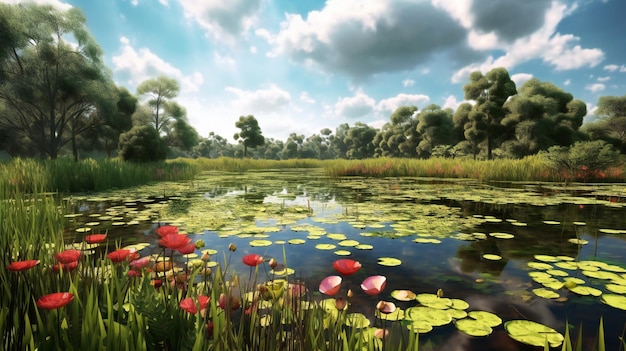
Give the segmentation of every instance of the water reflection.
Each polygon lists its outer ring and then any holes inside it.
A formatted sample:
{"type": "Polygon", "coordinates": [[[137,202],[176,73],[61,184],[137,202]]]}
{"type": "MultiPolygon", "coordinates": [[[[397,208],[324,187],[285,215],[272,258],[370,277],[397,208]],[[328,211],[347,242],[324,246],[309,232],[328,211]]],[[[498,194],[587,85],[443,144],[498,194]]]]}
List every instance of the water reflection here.
{"type": "MultiPolygon", "coordinates": [[[[350,258],[360,261],[363,267],[358,273],[345,279],[341,295],[350,288],[356,291],[365,276],[380,274],[388,277],[387,287],[379,298],[392,300],[389,293],[396,289],[407,289],[419,293],[443,290],[446,296],[463,299],[470,303],[470,309],[492,311],[505,320],[528,319],[549,325],[563,331],[566,317],[574,326],[583,323],[587,336],[592,337],[600,316],[604,315],[608,349],[614,349],[626,319],[623,312],[600,303],[598,297],[582,297],[567,291],[558,292],[567,300],[560,303],[535,296],[531,289],[541,286],[528,277],[528,264],[536,254],[573,257],[578,260],[597,259],[626,266],[624,235],[601,232],[602,228],[625,229],[624,210],[618,197],[599,193],[610,191],[599,186],[582,191],[536,185],[510,184],[485,185],[474,182],[413,179],[372,179],[356,178],[329,180],[321,172],[307,171],[206,174],[189,184],[166,183],[143,188],[82,197],[75,196],[70,200],[75,217],[68,217],[67,239],[79,241],[84,234],[76,229],[90,227],[91,232],[109,232],[111,250],[117,244],[149,242],[146,254],[159,252],[155,230],[159,222],[179,225],[195,240],[202,239],[208,247],[219,251],[214,259],[221,262],[231,255],[227,249],[229,243],[235,243],[239,249],[233,256],[232,268],[241,273],[249,270],[239,259],[250,252],[284,261],[314,291],[325,276],[333,274],[332,262],[339,258],[334,252],[341,249],[350,251],[350,258]],[[333,233],[343,235],[373,249],[360,249],[340,246],[338,241],[327,236],[333,233]],[[277,243],[302,238],[306,243],[251,247],[250,242],[258,237],[277,243]],[[395,268],[377,264],[380,257],[399,258],[403,263],[395,268]],[[441,244],[420,244],[412,241],[417,237],[439,240],[441,244]],[[314,248],[319,244],[335,245],[336,249],[326,251],[314,248]],[[569,239],[585,239],[589,245],[573,245],[569,239]],[[484,254],[500,255],[502,260],[486,260],[484,254]],[[310,228],[322,229],[326,235],[311,235],[310,228]],[[512,234],[510,239],[498,238],[494,233],[512,234]]],[[[433,346],[423,349],[444,350],[520,350],[529,349],[510,339],[500,326],[489,338],[470,338],[458,332],[452,324],[435,330],[419,339],[433,346]]],[[[378,298],[355,293],[350,310],[371,316],[378,298]]],[[[603,288],[603,281],[589,279],[588,284],[603,288]]],[[[407,308],[416,304],[400,302],[397,306],[407,308]]]]}

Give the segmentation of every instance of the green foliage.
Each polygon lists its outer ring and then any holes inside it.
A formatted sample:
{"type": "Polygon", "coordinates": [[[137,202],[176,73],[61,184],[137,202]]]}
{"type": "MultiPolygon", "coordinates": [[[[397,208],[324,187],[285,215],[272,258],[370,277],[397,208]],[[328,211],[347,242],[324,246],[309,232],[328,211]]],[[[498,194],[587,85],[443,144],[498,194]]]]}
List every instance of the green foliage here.
{"type": "Polygon", "coordinates": [[[164,160],[166,157],[168,149],[156,129],[150,126],[134,126],[129,132],[123,133],[120,137],[118,153],[121,158],[126,161],[139,162],[151,162],[164,160]]]}
{"type": "Polygon", "coordinates": [[[601,140],[596,140],[587,142],[577,142],[570,148],[555,146],[549,148],[547,152],[542,154],[549,162],[551,166],[560,176],[563,180],[575,180],[588,181],[594,179],[614,179],[618,176],[621,176],[621,170],[617,169],[619,158],[619,152],[606,142],[601,140]]]}
{"type": "Polygon", "coordinates": [[[253,115],[246,116],[240,116],[238,121],[234,125],[241,130],[239,133],[235,133],[233,138],[237,140],[243,144],[244,148],[243,157],[247,157],[247,148],[254,148],[262,145],[265,143],[265,139],[262,134],[261,128],[260,128],[256,119],[253,115]]]}

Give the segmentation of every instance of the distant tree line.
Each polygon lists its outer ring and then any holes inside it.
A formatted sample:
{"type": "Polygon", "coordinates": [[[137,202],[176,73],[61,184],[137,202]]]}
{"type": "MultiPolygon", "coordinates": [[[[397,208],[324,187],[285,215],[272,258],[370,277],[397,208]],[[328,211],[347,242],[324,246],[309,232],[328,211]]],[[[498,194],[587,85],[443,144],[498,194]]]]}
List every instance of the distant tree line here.
{"type": "Polygon", "coordinates": [[[378,129],[361,122],[340,124],[333,130],[325,128],[310,136],[293,133],[284,141],[265,137],[254,115],[241,116],[235,125],[240,131],[233,136],[236,144],[229,143],[226,138],[211,132],[204,138],[188,123],[185,108],[175,100],[180,90],[178,81],[167,77],[155,77],[141,83],[134,94],[114,84],[110,70],[103,64],[102,51],[87,29],[84,16],[77,8],[63,11],[47,6],[31,4],[18,5],[0,4],[0,149],[11,155],[54,159],[61,155],[70,154],[77,160],[85,153],[100,153],[110,157],[116,155],[130,161],[149,161],[178,156],[215,158],[223,156],[274,159],[315,158],[320,159],[386,157],[426,158],[431,157],[467,157],[476,159],[518,158],[555,148],[567,148],[579,142],[601,141],[622,153],[626,153],[626,97],[604,96],[599,99],[596,121],[582,125],[587,112],[586,104],[549,82],[530,79],[518,88],[505,68],[496,68],[486,73],[473,72],[464,88],[465,99],[473,103],[462,103],[455,111],[432,104],[420,109],[416,106],[400,106],[389,117],[389,121],[378,129]]]}

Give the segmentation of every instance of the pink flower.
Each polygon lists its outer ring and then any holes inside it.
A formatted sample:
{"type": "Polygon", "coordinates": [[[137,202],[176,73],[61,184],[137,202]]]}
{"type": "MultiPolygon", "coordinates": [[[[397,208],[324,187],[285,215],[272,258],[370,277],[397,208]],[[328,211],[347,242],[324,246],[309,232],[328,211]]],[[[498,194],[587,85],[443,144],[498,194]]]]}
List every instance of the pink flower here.
{"type": "Polygon", "coordinates": [[[351,275],[357,272],[362,266],[360,262],[350,259],[341,259],[334,261],[333,266],[337,272],[338,272],[342,275],[347,276],[351,275]]]}
{"type": "Polygon", "coordinates": [[[189,297],[182,300],[179,305],[182,309],[192,314],[196,314],[198,310],[198,303],[200,310],[206,309],[210,300],[209,296],[201,296],[203,295],[197,297],[197,304],[193,298],[189,297]]]}
{"type": "Polygon", "coordinates": [[[239,299],[231,295],[228,299],[224,293],[221,293],[219,299],[219,307],[224,310],[228,307],[233,311],[238,309],[241,305],[239,299]]]}
{"type": "Polygon", "coordinates": [[[341,287],[342,278],[339,276],[328,276],[322,280],[319,286],[319,291],[323,294],[329,296],[333,296],[338,293],[341,287]]]}
{"type": "Polygon", "coordinates": [[[375,276],[371,276],[367,278],[362,282],[361,287],[364,292],[369,295],[377,295],[381,293],[384,289],[386,284],[386,276],[377,275],[375,276]]]}
{"type": "Polygon", "coordinates": [[[141,269],[147,266],[150,262],[150,256],[145,256],[145,257],[137,259],[131,261],[129,265],[134,269],[141,269]]]}
{"type": "Polygon", "coordinates": [[[242,260],[243,263],[251,267],[254,267],[262,263],[264,259],[261,255],[255,254],[250,254],[243,257],[242,260]]]}

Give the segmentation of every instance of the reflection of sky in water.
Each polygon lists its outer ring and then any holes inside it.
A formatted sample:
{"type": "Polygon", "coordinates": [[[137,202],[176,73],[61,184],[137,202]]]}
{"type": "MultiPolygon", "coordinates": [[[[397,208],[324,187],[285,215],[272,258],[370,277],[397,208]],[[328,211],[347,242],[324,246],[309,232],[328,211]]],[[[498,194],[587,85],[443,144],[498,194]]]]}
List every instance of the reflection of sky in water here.
{"type": "MultiPolygon", "coordinates": [[[[355,292],[350,310],[372,316],[376,302],[380,299],[393,300],[389,294],[396,289],[408,289],[418,293],[434,293],[441,288],[447,297],[463,299],[470,303],[470,310],[483,310],[495,312],[505,320],[528,319],[549,325],[563,332],[566,317],[573,326],[583,323],[586,337],[593,338],[600,315],[604,316],[608,350],[612,347],[609,338],[620,334],[626,319],[624,312],[599,303],[599,298],[577,296],[563,289],[558,294],[568,298],[568,302],[557,302],[533,296],[531,290],[540,286],[528,277],[527,262],[532,261],[534,254],[565,255],[587,259],[596,258],[625,266],[626,243],[623,236],[597,235],[598,228],[613,228],[619,223],[623,224],[623,209],[588,206],[582,209],[577,205],[538,206],[515,204],[490,204],[477,201],[442,200],[446,205],[460,208],[464,216],[490,215],[504,220],[499,223],[484,223],[471,230],[484,233],[502,232],[514,234],[515,238],[506,240],[492,237],[478,241],[461,241],[450,238],[440,238],[442,244],[419,244],[412,241],[416,236],[396,237],[364,237],[361,233],[391,231],[390,222],[380,218],[385,227],[357,229],[344,220],[336,223],[322,223],[319,218],[335,218],[348,209],[354,211],[357,205],[347,202],[350,197],[375,204],[380,199],[373,196],[369,199],[350,195],[348,190],[335,189],[318,197],[311,183],[303,188],[275,186],[264,193],[259,193],[263,204],[277,204],[287,207],[301,207],[312,210],[312,215],[296,221],[298,226],[307,224],[323,228],[328,233],[340,233],[363,244],[373,245],[372,251],[339,246],[329,251],[315,249],[316,244],[335,244],[339,242],[324,236],[312,241],[306,231],[291,231],[293,224],[281,225],[281,217],[255,222],[260,226],[279,226],[280,231],[268,233],[270,241],[297,239],[307,240],[303,245],[273,245],[265,247],[252,247],[248,244],[255,238],[219,237],[216,231],[206,231],[202,234],[190,234],[194,240],[202,239],[208,248],[218,250],[211,260],[223,263],[230,260],[230,267],[246,278],[250,269],[241,263],[241,257],[250,253],[260,254],[267,258],[274,257],[282,264],[286,255],[286,265],[296,270],[295,278],[304,280],[318,299],[317,286],[325,276],[337,274],[332,267],[332,262],[340,257],[332,253],[337,250],[349,250],[352,254],[346,257],[362,262],[363,268],[354,275],[345,278],[339,296],[345,297],[348,288],[355,292]],[[369,297],[360,291],[360,284],[368,275],[387,275],[387,287],[380,297],[369,297]],[[386,267],[376,264],[379,257],[394,257],[403,261],[399,267],[386,267]],[[590,242],[579,249],[566,240],[577,236],[590,242]],[[488,253],[503,256],[501,261],[485,260],[482,255],[488,253]],[[573,221],[586,221],[588,226],[575,228],[569,225],[573,221]],[[527,223],[527,226],[512,226],[507,218],[527,223]],[[543,220],[561,220],[562,225],[546,225],[543,220]],[[237,244],[238,250],[231,254],[227,248],[230,243],[237,244]]],[[[419,338],[441,344],[436,350],[521,350],[528,349],[505,336],[501,325],[489,338],[469,338],[459,333],[449,324],[419,338]]],[[[124,240],[151,241],[151,246],[141,253],[161,252],[156,243],[155,224],[146,222],[131,226],[110,227],[110,237],[124,240]]],[[[199,190],[196,196],[209,201],[223,197],[237,198],[252,194],[260,188],[235,186],[218,194],[199,190]]],[[[92,203],[87,202],[77,205],[80,212],[105,212],[105,202],[92,203]]],[[[589,285],[603,289],[604,281],[587,279],[589,285]]],[[[400,308],[409,308],[416,303],[398,302],[400,308]]],[[[397,201],[416,202],[410,196],[397,201]]],[[[398,189],[392,189],[394,195],[400,195],[398,189]]],[[[297,176],[289,181],[299,182],[297,176]]],[[[574,277],[582,275],[570,272],[574,277]]]]}

